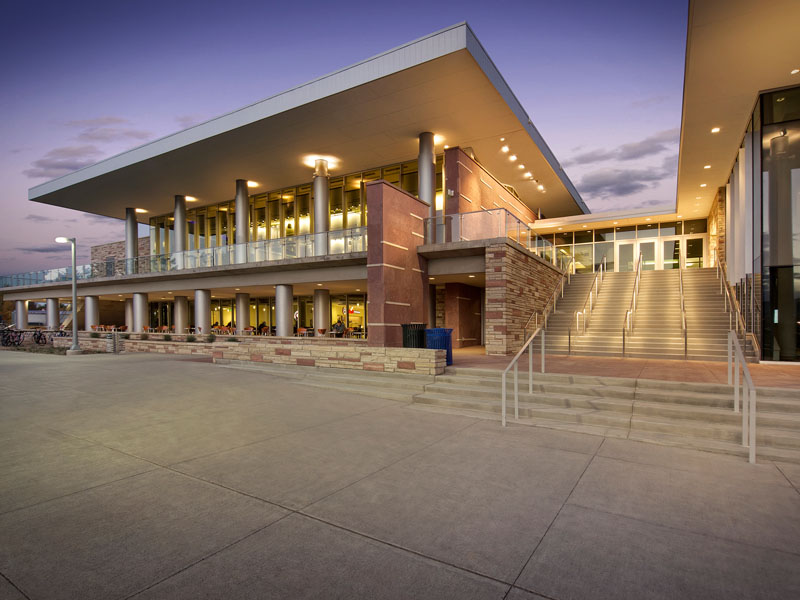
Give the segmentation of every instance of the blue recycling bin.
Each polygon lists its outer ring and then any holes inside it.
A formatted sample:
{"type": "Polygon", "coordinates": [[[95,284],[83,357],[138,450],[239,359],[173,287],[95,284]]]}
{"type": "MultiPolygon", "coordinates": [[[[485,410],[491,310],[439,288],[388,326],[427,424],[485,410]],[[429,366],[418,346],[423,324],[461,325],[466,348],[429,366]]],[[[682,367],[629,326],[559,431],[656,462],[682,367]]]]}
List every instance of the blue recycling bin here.
{"type": "Polygon", "coordinates": [[[449,328],[433,328],[425,330],[427,347],[429,349],[441,349],[446,350],[446,363],[448,366],[453,364],[452,343],[452,333],[453,329],[449,328]]]}

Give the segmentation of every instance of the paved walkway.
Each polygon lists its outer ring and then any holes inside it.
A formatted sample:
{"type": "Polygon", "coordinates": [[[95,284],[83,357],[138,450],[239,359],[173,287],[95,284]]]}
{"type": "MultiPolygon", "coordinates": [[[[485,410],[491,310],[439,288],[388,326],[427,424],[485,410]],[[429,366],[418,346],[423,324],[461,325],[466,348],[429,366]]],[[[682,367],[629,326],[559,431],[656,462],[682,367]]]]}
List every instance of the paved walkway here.
{"type": "Polygon", "coordinates": [[[800,598],[800,466],[768,464],[750,465],[741,460],[705,453],[531,427],[500,428],[496,423],[463,416],[426,412],[400,403],[308,387],[258,373],[223,369],[207,363],[149,355],[61,357],[2,352],[0,362],[0,599],[230,598],[493,598],[497,599],[800,598]]]}
{"type": "MultiPolygon", "coordinates": [[[[546,372],[636,378],[675,381],[714,383],[727,383],[727,362],[616,358],[546,355],[546,372]]],[[[755,385],[759,387],[777,387],[800,388],[800,364],[774,363],[747,364],[755,385]]],[[[505,369],[512,357],[485,355],[483,347],[475,346],[454,350],[454,366],[493,369],[505,369]]],[[[539,355],[535,353],[534,370],[540,369],[539,355]]],[[[521,366],[527,369],[527,354],[521,366]]]]}

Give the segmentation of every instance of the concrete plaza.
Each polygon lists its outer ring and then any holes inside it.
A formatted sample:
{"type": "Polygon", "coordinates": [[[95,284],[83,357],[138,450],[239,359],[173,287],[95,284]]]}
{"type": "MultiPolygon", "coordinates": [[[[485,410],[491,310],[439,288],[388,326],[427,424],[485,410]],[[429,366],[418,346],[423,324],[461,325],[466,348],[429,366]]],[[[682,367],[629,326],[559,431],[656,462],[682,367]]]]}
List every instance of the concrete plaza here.
{"type": "Polygon", "coordinates": [[[265,374],[152,355],[90,355],[71,358],[0,351],[0,599],[99,598],[498,598],[522,599],[633,598],[800,598],[800,466],[769,463],[750,465],[738,458],[532,427],[501,427],[495,422],[460,415],[428,412],[408,404],[310,387],[265,374]]]}

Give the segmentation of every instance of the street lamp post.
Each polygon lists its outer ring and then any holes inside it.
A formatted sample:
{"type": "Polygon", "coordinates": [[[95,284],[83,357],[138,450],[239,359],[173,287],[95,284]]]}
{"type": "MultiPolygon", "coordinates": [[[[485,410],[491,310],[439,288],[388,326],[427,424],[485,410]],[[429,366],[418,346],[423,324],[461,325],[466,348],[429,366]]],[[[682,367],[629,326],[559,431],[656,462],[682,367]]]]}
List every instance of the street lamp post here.
{"type": "Polygon", "coordinates": [[[77,309],[77,283],[76,260],[76,238],[60,237],[55,238],[55,242],[60,243],[71,243],[71,257],[72,279],[72,322],[73,338],[72,345],[68,353],[71,354],[77,354],[81,353],[81,349],[79,345],[78,338],[77,309]]]}

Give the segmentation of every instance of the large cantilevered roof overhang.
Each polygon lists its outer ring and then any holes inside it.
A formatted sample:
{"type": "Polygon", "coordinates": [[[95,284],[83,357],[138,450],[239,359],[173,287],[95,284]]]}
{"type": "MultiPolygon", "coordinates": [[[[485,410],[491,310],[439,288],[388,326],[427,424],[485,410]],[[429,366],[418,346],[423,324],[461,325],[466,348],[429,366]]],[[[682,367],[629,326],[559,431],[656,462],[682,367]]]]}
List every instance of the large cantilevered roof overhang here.
{"type": "Polygon", "coordinates": [[[249,179],[259,183],[258,192],[312,181],[312,170],[302,160],[310,154],[337,157],[333,176],[416,158],[418,133],[430,130],[443,138],[442,144],[472,148],[477,159],[501,181],[514,187],[525,204],[551,217],[589,212],[587,207],[466,22],[438,32],[244,108],[152,142],[30,189],[30,200],[123,219],[126,207],[140,207],[155,215],[171,212],[176,193],[199,198],[198,206],[232,199],[235,179],[249,179]],[[518,159],[514,162],[500,149],[507,144],[518,159]],[[537,183],[524,178],[524,172],[531,172],[537,183]]]}
{"type": "Polygon", "coordinates": [[[689,217],[707,215],[717,189],[726,184],[751,115],[759,92],[800,84],[800,74],[791,74],[792,69],[800,68],[800,36],[797,31],[800,20],[800,2],[795,0],[690,0],[677,195],[677,212],[689,217]]]}

